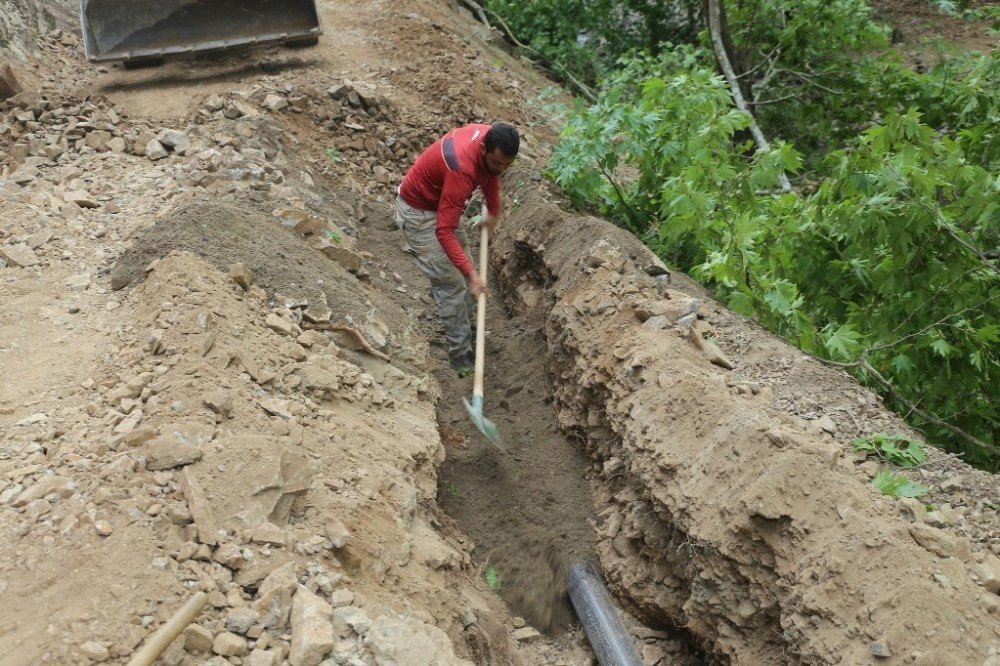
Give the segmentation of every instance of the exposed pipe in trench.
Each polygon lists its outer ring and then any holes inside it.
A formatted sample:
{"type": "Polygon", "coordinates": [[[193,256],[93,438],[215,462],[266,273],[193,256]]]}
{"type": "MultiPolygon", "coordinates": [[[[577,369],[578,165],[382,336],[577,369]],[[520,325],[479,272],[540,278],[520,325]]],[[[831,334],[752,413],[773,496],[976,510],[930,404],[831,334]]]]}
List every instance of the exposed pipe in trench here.
{"type": "Polygon", "coordinates": [[[589,563],[577,563],[570,568],[566,580],[567,590],[574,608],[583,625],[589,641],[602,666],[642,666],[642,661],[598,573],[589,563]]]}

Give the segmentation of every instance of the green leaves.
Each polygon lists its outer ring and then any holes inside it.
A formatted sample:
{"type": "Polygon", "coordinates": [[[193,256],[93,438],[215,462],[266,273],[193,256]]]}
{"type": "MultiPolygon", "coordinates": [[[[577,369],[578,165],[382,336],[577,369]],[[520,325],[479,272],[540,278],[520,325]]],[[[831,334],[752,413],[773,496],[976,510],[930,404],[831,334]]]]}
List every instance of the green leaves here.
{"type": "Polygon", "coordinates": [[[502,581],[500,573],[491,565],[488,565],[485,570],[485,577],[488,585],[493,592],[497,594],[501,593],[502,581]]]}
{"type": "Polygon", "coordinates": [[[873,485],[884,495],[898,498],[903,497],[916,498],[926,494],[930,489],[926,486],[910,481],[906,477],[887,471],[883,471],[876,474],[872,481],[873,485]]]}
{"type": "Polygon", "coordinates": [[[908,468],[921,464],[927,460],[927,454],[922,444],[898,434],[890,435],[880,433],[869,437],[857,438],[852,441],[852,445],[855,450],[873,453],[881,456],[891,463],[904,468],[908,468]]]}
{"type": "MultiPolygon", "coordinates": [[[[655,58],[642,56],[622,61],[619,71],[607,80],[597,104],[574,109],[550,162],[550,174],[580,205],[597,206],[604,215],[632,229],[665,259],[713,288],[721,300],[812,354],[857,365],[856,376],[884,392],[882,380],[860,366],[862,360],[893,386],[886,403],[894,406],[896,394],[933,416],[988,443],[996,442],[1000,421],[994,402],[1000,391],[1000,275],[982,259],[1000,240],[1000,94],[965,92],[976,103],[960,116],[943,102],[927,113],[913,106],[900,113],[890,109],[843,148],[811,159],[810,185],[798,193],[776,195],[771,192],[780,170],[794,175],[804,160],[790,144],[777,142],[771,152],[750,154],[739,135],[748,118],[734,109],[727,88],[698,49],[676,47],[655,58]],[[960,131],[926,125],[927,116],[945,119],[960,131]]],[[[902,412],[931,439],[966,454],[968,460],[996,468],[1000,462],[946,430],[924,423],[906,408],[902,412]]],[[[973,72],[1000,90],[1000,58],[993,56],[973,72]]]]}
{"type": "Polygon", "coordinates": [[[844,324],[831,333],[824,337],[823,342],[827,350],[829,350],[833,357],[843,360],[853,360],[861,349],[861,336],[848,324],[844,324]]]}

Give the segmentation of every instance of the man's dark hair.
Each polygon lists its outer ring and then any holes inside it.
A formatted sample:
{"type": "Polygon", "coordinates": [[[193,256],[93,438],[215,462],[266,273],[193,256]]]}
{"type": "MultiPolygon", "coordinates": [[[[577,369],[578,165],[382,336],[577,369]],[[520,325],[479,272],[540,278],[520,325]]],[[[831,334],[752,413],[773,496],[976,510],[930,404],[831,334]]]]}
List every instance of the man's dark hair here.
{"type": "Polygon", "coordinates": [[[485,148],[487,153],[492,153],[495,148],[499,148],[506,157],[515,157],[518,153],[520,141],[519,133],[516,128],[509,124],[503,123],[495,123],[487,133],[484,139],[485,148]]]}

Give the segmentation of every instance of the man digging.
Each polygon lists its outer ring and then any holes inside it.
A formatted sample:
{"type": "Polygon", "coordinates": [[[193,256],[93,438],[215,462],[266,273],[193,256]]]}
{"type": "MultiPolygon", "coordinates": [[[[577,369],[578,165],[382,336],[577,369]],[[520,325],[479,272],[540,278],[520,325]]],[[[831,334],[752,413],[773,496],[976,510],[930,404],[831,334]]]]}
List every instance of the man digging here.
{"type": "Polygon", "coordinates": [[[475,311],[475,301],[481,293],[487,293],[487,286],[479,277],[470,258],[466,231],[458,226],[469,197],[478,187],[483,193],[485,209],[480,223],[492,232],[497,223],[501,208],[499,176],[509,168],[517,154],[520,142],[518,131],[510,124],[498,123],[493,125],[473,124],[454,129],[422,152],[405,176],[399,189],[396,205],[396,222],[416,256],[417,265],[429,279],[439,318],[444,328],[449,347],[450,364],[463,378],[471,373],[474,363],[472,321],[475,311]]]}

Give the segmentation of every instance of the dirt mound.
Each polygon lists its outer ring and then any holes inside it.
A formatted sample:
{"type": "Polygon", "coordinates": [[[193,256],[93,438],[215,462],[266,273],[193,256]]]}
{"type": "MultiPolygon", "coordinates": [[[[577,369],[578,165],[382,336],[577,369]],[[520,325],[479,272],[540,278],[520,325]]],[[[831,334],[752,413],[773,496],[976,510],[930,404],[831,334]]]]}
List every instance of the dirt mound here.
{"type": "MultiPolygon", "coordinates": [[[[499,233],[495,260],[511,307],[526,307],[523,285],[551,284],[540,301],[551,305],[545,325],[561,425],[587,442],[589,453],[603,464],[591,477],[598,487],[600,557],[605,571],[621,591],[641,606],[645,620],[684,626],[716,657],[739,663],[785,663],[791,656],[808,663],[866,663],[886,649],[918,663],[989,663],[998,643],[995,618],[1000,602],[992,590],[996,558],[985,549],[973,550],[971,540],[934,526],[926,509],[914,501],[882,498],[869,483],[869,475],[838,441],[800,429],[800,421],[774,408],[771,386],[751,388],[726,381],[738,359],[729,359],[710,341],[728,335],[687,313],[706,312],[694,299],[642,269],[655,258],[635,240],[620,246],[605,241],[607,222],[564,213],[537,192],[523,191],[521,211],[499,233]],[[933,633],[919,632],[920,626],[935,626],[933,633]]],[[[743,334],[763,340],[768,334],[742,321],[743,334]]]]}
{"type": "MultiPolygon", "coordinates": [[[[207,199],[193,199],[177,205],[165,214],[162,219],[139,234],[114,265],[111,275],[112,289],[121,289],[144,277],[148,265],[174,251],[190,251],[206,259],[225,272],[232,263],[243,262],[251,269],[255,282],[271,293],[276,291],[291,296],[319,301],[325,296],[328,288],[336,289],[337,284],[355,279],[342,267],[311,248],[292,232],[280,227],[273,216],[246,203],[215,202],[207,199]]],[[[341,292],[335,301],[341,303],[349,301],[349,293],[341,292]]]]}
{"type": "Polygon", "coordinates": [[[275,217],[247,203],[216,202],[196,198],[178,204],[154,225],[140,232],[116,262],[111,272],[111,287],[119,290],[143,277],[150,264],[174,251],[190,251],[206,259],[223,271],[228,271],[230,264],[243,263],[250,269],[254,282],[284,304],[326,321],[346,323],[357,328],[378,348],[404,349],[404,359],[414,360],[417,343],[402,311],[388,301],[376,308],[371,303],[368,286],[340,264],[311,247],[293,232],[283,227],[275,217]]]}

